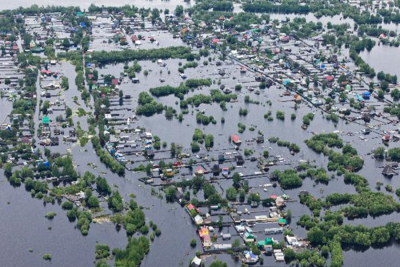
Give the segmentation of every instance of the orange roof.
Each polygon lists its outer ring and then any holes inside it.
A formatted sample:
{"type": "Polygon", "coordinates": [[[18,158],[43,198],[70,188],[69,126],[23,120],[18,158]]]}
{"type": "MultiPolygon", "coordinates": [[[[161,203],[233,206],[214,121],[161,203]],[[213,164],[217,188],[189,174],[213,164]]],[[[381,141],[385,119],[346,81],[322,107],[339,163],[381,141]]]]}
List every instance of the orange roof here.
{"type": "Polygon", "coordinates": [[[199,232],[199,236],[202,237],[209,235],[209,230],[205,227],[201,227],[203,228],[200,228],[199,232]]]}

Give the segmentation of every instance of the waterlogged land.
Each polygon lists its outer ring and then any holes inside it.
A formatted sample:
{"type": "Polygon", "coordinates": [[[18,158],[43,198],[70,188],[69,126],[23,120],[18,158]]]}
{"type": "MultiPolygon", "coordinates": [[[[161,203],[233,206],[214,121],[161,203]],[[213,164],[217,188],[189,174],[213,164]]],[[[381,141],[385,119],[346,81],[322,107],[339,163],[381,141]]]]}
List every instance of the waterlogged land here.
{"type": "MultiPolygon", "coordinates": [[[[238,266],[249,264],[272,266],[287,266],[295,263],[306,266],[395,266],[400,236],[398,162],[400,158],[398,125],[400,92],[397,88],[396,55],[399,43],[397,28],[399,13],[396,2],[356,6],[341,2],[301,3],[286,0],[279,4],[259,1],[237,3],[213,1],[199,2],[146,1],[123,7],[100,7],[79,1],[76,8],[50,7],[33,7],[5,12],[0,20],[2,53],[0,58],[1,120],[1,225],[5,231],[1,248],[1,265],[8,266],[138,266],[238,266]]],[[[18,1],[2,8],[9,9],[27,5],[18,1]]]]}

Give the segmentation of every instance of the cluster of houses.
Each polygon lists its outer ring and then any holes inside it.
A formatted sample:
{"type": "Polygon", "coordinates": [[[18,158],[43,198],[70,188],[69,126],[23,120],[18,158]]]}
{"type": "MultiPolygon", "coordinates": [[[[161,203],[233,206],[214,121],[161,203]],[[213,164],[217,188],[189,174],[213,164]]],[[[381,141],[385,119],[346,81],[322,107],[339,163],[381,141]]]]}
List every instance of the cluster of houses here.
{"type": "MultiPolygon", "coordinates": [[[[242,212],[238,211],[234,203],[229,203],[229,206],[226,208],[219,205],[207,207],[197,207],[190,203],[185,205],[185,209],[191,217],[193,221],[198,227],[198,235],[202,243],[204,251],[211,252],[225,251],[235,249],[240,253],[242,262],[248,264],[256,264],[259,260],[259,256],[253,253],[251,249],[252,245],[257,246],[260,251],[267,256],[273,255],[277,262],[284,261],[283,253],[281,249],[274,249],[274,244],[279,244],[279,241],[273,237],[283,236],[288,224],[287,220],[282,217],[281,210],[274,206],[270,207],[268,211],[268,215],[241,216],[242,212]],[[234,237],[240,238],[243,246],[234,248],[232,247],[234,237]],[[229,214],[221,225],[219,220],[217,214],[225,214],[229,214]],[[234,232],[225,232],[232,227],[234,232]],[[264,238],[257,238],[261,234],[265,234],[264,238]]],[[[299,249],[304,248],[307,244],[291,234],[285,235],[286,246],[299,249]]],[[[282,204],[282,198],[275,202],[282,204]]],[[[251,214],[246,208],[245,213],[249,215],[251,214]]]]}

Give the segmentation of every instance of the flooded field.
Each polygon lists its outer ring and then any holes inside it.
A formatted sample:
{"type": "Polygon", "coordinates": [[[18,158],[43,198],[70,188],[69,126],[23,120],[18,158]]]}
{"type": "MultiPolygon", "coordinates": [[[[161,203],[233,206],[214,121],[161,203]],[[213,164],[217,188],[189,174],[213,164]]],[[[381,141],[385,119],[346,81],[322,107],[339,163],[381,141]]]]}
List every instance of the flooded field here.
{"type": "Polygon", "coordinates": [[[400,73],[395,65],[400,61],[399,52],[399,47],[393,47],[382,45],[374,47],[370,52],[364,51],[361,55],[365,60],[367,62],[376,69],[379,70],[396,75],[400,77],[400,73]]]}

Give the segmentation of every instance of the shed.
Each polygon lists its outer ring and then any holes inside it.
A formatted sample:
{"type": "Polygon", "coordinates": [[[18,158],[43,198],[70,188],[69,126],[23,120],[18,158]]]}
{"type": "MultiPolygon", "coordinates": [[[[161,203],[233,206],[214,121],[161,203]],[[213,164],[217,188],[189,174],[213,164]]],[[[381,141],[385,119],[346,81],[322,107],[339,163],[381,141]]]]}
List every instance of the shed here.
{"type": "Polygon", "coordinates": [[[362,92],[362,96],[364,100],[369,100],[371,95],[372,94],[368,91],[367,91],[363,93],[362,92]]]}
{"type": "Polygon", "coordinates": [[[44,118],[43,116],[42,123],[45,124],[49,124],[50,121],[48,117],[46,115],[44,118]]]}
{"type": "Polygon", "coordinates": [[[244,160],[243,156],[241,155],[236,155],[235,158],[236,164],[239,165],[243,165],[245,161],[244,160]]]}
{"type": "Polygon", "coordinates": [[[202,264],[202,260],[196,256],[195,256],[192,261],[190,265],[190,267],[200,267],[202,264]]]}

